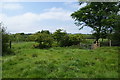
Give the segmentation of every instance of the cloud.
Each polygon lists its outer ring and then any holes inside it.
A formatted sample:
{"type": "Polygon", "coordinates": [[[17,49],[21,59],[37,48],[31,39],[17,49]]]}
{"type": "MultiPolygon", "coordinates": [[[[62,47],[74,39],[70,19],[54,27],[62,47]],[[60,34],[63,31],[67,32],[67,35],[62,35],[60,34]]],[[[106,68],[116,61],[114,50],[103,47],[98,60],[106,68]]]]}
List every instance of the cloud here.
{"type": "Polygon", "coordinates": [[[78,9],[79,7],[79,6],[78,2],[74,3],[76,2],[64,2],[64,5],[69,6],[69,8],[73,8],[78,9]]]}
{"type": "MultiPolygon", "coordinates": [[[[22,32],[20,31],[25,32],[32,32],[39,28],[40,30],[40,27],[39,26],[44,23],[41,22],[44,22],[48,20],[53,22],[54,23],[56,21],[70,21],[72,20],[70,16],[71,12],[65,10],[61,8],[51,8],[49,9],[47,10],[49,11],[44,11],[43,13],[39,13],[39,14],[28,12],[20,15],[14,16],[8,16],[5,14],[0,14],[0,18],[2,18],[2,20],[7,27],[8,31],[13,32],[22,32]]],[[[50,22],[46,22],[46,24],[48,23],[50,22]]]]}
{"type": "Polygon", "coordinates": [[[88,4],[86,2],[80,5],[79,6],[79,2],[64,2],[64,5],[69,6],[71,8],[77,9],[77,10],[81,8],[86,6],[88,4]]]}
{"type": "Polygon", "coordinates": [[[61,8],[57,8],[53,7],[54,8],[46,9],[44,10],[48,12],[44,12],[44,13],[39,15],[39,17],[41,17],[43,19],[50,19],[63,20],[71,20],[71,17],[70,16],[72,12],[65,10],[61,8]]]}
{"type": "Polygon", "coordinates": [[[78,2],[78,0],[2,0],[0,1],[7,2],[78,2]]]}
{"type": "Polygon", "coordinates": [[[2,3],[1,5],[0,3],[0,8],[7,10],[18,10],[23,9],[23,6],[21,4],[15,3],[2,3]]]}
{"type": "MultiPolygon", "coordinates": [[[[65,29],[67,32],[72,33],[76,33],[81,32],[77,29],[79,28],[75,26],[74,23],[74,22],[70,15],[73,12],[71,12],[67,10],[62,9],[64,8],[60,8],[52,7],[54,8],[46,9],[45,9],[43,13],[38,13],[40,14],[28,12],[20,15],[14,16],[8,16],[5,14],[0,14],[0,20],[2,17],[2,20],[4,24],[7,28],[7,31],[11,33],[17,33],[22,32],[29,33],[33,33],[37,31],[44,30],[51,30],[49,31],[53,32],[57,29],[65,29]]],[[[82,31],[85,32],[89,33],[89,31],[82,31]]]]}

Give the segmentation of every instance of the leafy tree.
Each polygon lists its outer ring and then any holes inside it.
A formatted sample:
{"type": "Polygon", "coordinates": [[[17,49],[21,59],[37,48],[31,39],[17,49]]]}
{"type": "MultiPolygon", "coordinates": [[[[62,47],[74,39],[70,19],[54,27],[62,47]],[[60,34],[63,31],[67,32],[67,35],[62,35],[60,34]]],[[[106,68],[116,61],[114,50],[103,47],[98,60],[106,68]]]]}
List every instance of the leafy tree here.
{"type": "Polygon", "coordinates": [[[110,16],[114,14],[118,14],[117,13],[119,9],[118,4],[115,2],[110,3],[112,2],[90,2],[92,3],[88,3],[87,6],[86,6],[71,14],[72,18],[75,19],[76,23],[75,24],[79,26],[83,26],[79,29],[81,29],[86,26],[92,28],[94,32],[95,35],[94,35],[96,38],[97,43],[98,41],[101,36],[101,35],[105,29],[105,32],[110,32],[110,34],[113,29],[112,26],[113,28],[113,24],[112,24],[109,22],[113,19],[110,19],[110,16]]]}
{"type": "Polygon", "coordinates": [[[41,33],[43,33],[50,34],[49,30],[42,30],[41,33]]]}
{"type": "Polygon", "coordinates": [[[53,38],[57,41],[58,45],[59,43],[64,37],[67,33],[61,29],[56,30],[53,34],[53,38]]]}
{"type": "Polygon", "coordinates": [[[12,41],[16,41],[14,34],[10,34],[9,36],[11,41],[14,42],[12,41]]]}
{"type": "Polygon", "coordinates": [[[34,34],[30,34],[32,35],[28,35],[26,39],[26,41],[35,41],[36,35],[34,34]]]}
{"type": "Polygon", "coordinates": [[[105,39],[106,39],[108,35],[109,34],[105,32],[107,31],[102,31],[100,35],[101,39],[102,37],[102,43],[104,38],[105,39]]]}
{"type": "Polygon", "coordinates": [[[71,45],[69,41],[69,37],[68,34],[64,34],[66,35],[62,36],[62,39],[60,39],[59,44],[60,47],[69,46],[71,45]]]}
{"type": "Polygon", "coordinates": [[[68,34],[64,35],[62,39],[60,41],[60,45],[61,47],[68,46],[77,45],[81,42],[83,41],[83,37],[79,34],[68,34]]]}
{"type": "Polygon", "coordinates": [[[69,36],[69,41],[71,44],[72,45],[76,45],[83,41],[83,36],[79,34],[72,34],[70,35],[69,36]]]}
{"type": "Polygon", "coordinates": [[[41,48],[47,48],[52,47],[53,39],[51,35],[50,34],[42,33],[38,33],[40,34],[36,34],[36,40],[35,41],[39,43],[38,47],[41,48]]]}
{"type": "Polygon", "coordinates": [[[1,40],[2,38],[2,55],[9,54],[13,53],[12,52],[10,48],[10,44],[9,43],[10,39],[9,35],[6,31],[5,27],[2,26],[2,23],[0,23],[0,27],[1,27],[0,33],[2,33],[2,37],[0,37],[1,40]]]}
{"type": "Polygon", "coordinates": [[[58,44],[56,44],[62,47],[67,46],[69,46],[76,45],[80,43],[83,39],[83,36],[79,34],[66,34],[68,33],[64,31],[61,29],[57,29],[59,30],[55,30],[57,31],[53,33],[53,36],[55,40],[56,40],[58,44]]]}
{"type": "Polygon", "coordinates": [[[120,13],[117,17],[116,15],[116,20],[114,24],[114,32],[112,38],[112,39],[115,43],[115,45],[120,46],[120,19],[119,21],[120,17],[120,13]]]}

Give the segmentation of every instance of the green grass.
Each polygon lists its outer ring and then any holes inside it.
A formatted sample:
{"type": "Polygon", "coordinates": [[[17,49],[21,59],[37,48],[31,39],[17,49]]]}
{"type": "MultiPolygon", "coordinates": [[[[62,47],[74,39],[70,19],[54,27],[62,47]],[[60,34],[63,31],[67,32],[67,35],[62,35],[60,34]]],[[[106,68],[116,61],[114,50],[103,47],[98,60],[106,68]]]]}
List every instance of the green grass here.
{"type": "Polygon", "coordinates": [[[12,46],[13,49],[16,54],[12,55],[7,55],[2,58],[3,66],[2,64],[3,69],[3,73],[2,77],[5,78],[118,78],[118,47],[102,47],[95,50],[89,50],[74,48],[66,47],[55,47],[48,49],[35,49],[33,48],[33,44],[37,44],[33,42],[23,42],[21,43],[14,43],[12,46]]]}
{"type": "MultiPolygon", "coordinates": [[[[81,43],[89,44],[93,44],[95,40],[96,39],[85,39],[85,41],[81,43]]],[[[103,41],[102,40],[100,37],[99,42],[106,42],[109,40],[107,39],[103,39],[103,41]]]]}

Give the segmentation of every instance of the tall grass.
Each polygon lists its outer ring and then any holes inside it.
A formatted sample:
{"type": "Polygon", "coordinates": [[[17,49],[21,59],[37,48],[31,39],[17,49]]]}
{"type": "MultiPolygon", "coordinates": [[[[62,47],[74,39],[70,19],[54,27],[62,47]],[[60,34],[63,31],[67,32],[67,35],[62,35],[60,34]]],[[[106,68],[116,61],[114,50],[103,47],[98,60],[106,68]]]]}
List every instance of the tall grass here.
{"type": "Polygon", "coordinates": [[[10,55],[4,56],[2,60],[3,64],[2,66],[3,68],[3,73],[2,77],[5,78],[118,78],[118,47],[102,47],[95,50],[89,50],[76,48],[66,47],[55,47],[48,49],[35,49],[33,46],[33,44],[37,44],[38,43],[30,42],[24,42],[22,43],[14,43],[12,46],[16,54],[14,55],[10,55]]]}

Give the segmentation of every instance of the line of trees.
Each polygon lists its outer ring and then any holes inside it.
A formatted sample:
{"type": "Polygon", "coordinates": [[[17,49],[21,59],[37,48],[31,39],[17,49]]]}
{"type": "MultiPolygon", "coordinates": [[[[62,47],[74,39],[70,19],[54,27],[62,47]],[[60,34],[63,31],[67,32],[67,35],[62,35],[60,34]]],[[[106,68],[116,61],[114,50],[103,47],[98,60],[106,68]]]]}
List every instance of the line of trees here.
{"type": "Polygon", "coordinates": [[[32,35],[31,36],[32,39],[34,36],[34,40],[32,40],[39,43],[39,45],[34,46],[40,48],[48,48],[53,46],[57,46],[64,47],[69,46],[76,45],[83,41],[83,38],[81,34],[73,34],[75,35],[71,34],[67,34],[67,32],[61,29],[57,29],[59,30],[56,30],[53,34],[51,33],[47,30],[42,30],[40,33],[40,31],[32,35]]]}
{"type": "Polygon", "coordinates": [[[21,33],[11,34],[7,33],[5,28],[3,26],[2,28],[2,32],[1,30],[2,36],[2,49],[3,55],[8,54],[10,54],[12,52],[10,48],[11,48],[10,45],[11,45],[10,42],[23,42],[23,41],[27,42],[31,41],[33,42],[37,42],[38,44],[33,46],[36,48],[41,48],[41,49],[45,48],[49,48],[53,46],[58,47],[58,46],[60,47],[64,47],[69,46],[76,45],[83,41],[84,39],[83,35],[81,34],[69,34],[65,31],[61,29],[56,30],[54,33],[51,33],[47,30],[45,30],[39,31],[33,34],[29,34],[21,33]]]}
{"type": "MultiPolygon", "coordinates": [[[[81,29],[86,26],[92,28],[93,30],[93,35],[95,38],[97,42],[98,42],[100,38],[104,39],[105,38],[109,39],[111,42],[111,40],[115,42],[117,46],[120,46],[120,26],[119,28],[120,22],[119,4],[120,5],[118,2],[90,2],[86,4],[88,5],[71,14],[72,18],[77,22],[74,23],[78,26],[83,26],[79,28],[81,29]]],[[[5,53],[11,53],[10,48],[8,43],[11,41],[19,42],[20,41],[34,41],[40,43],[34,47],[43,48],[48,48],[53,46],[53,45],[62,47],[67,46],[76,45],[83,41],[84,41],[84,37],[80,34],[72,35],[74,34],[67,34],[67,32],[63,30],[59,29],[54,32],[53,34],[51,33],[47,30],[42,30],[40,33],[40,31],[34,34],[26,34],[22,33],[12,34],[11,35],[7,33],[5,28],[3,27],[1,23],[0,22],[0,26],[2,29],[1,28],[0,33],[2,33],[2,52],[5,53]]],[[[82,4],[80,1],[80,5],[82,4]]],[[[0,38],[1,40],[1,36],[0,38]]]]}

